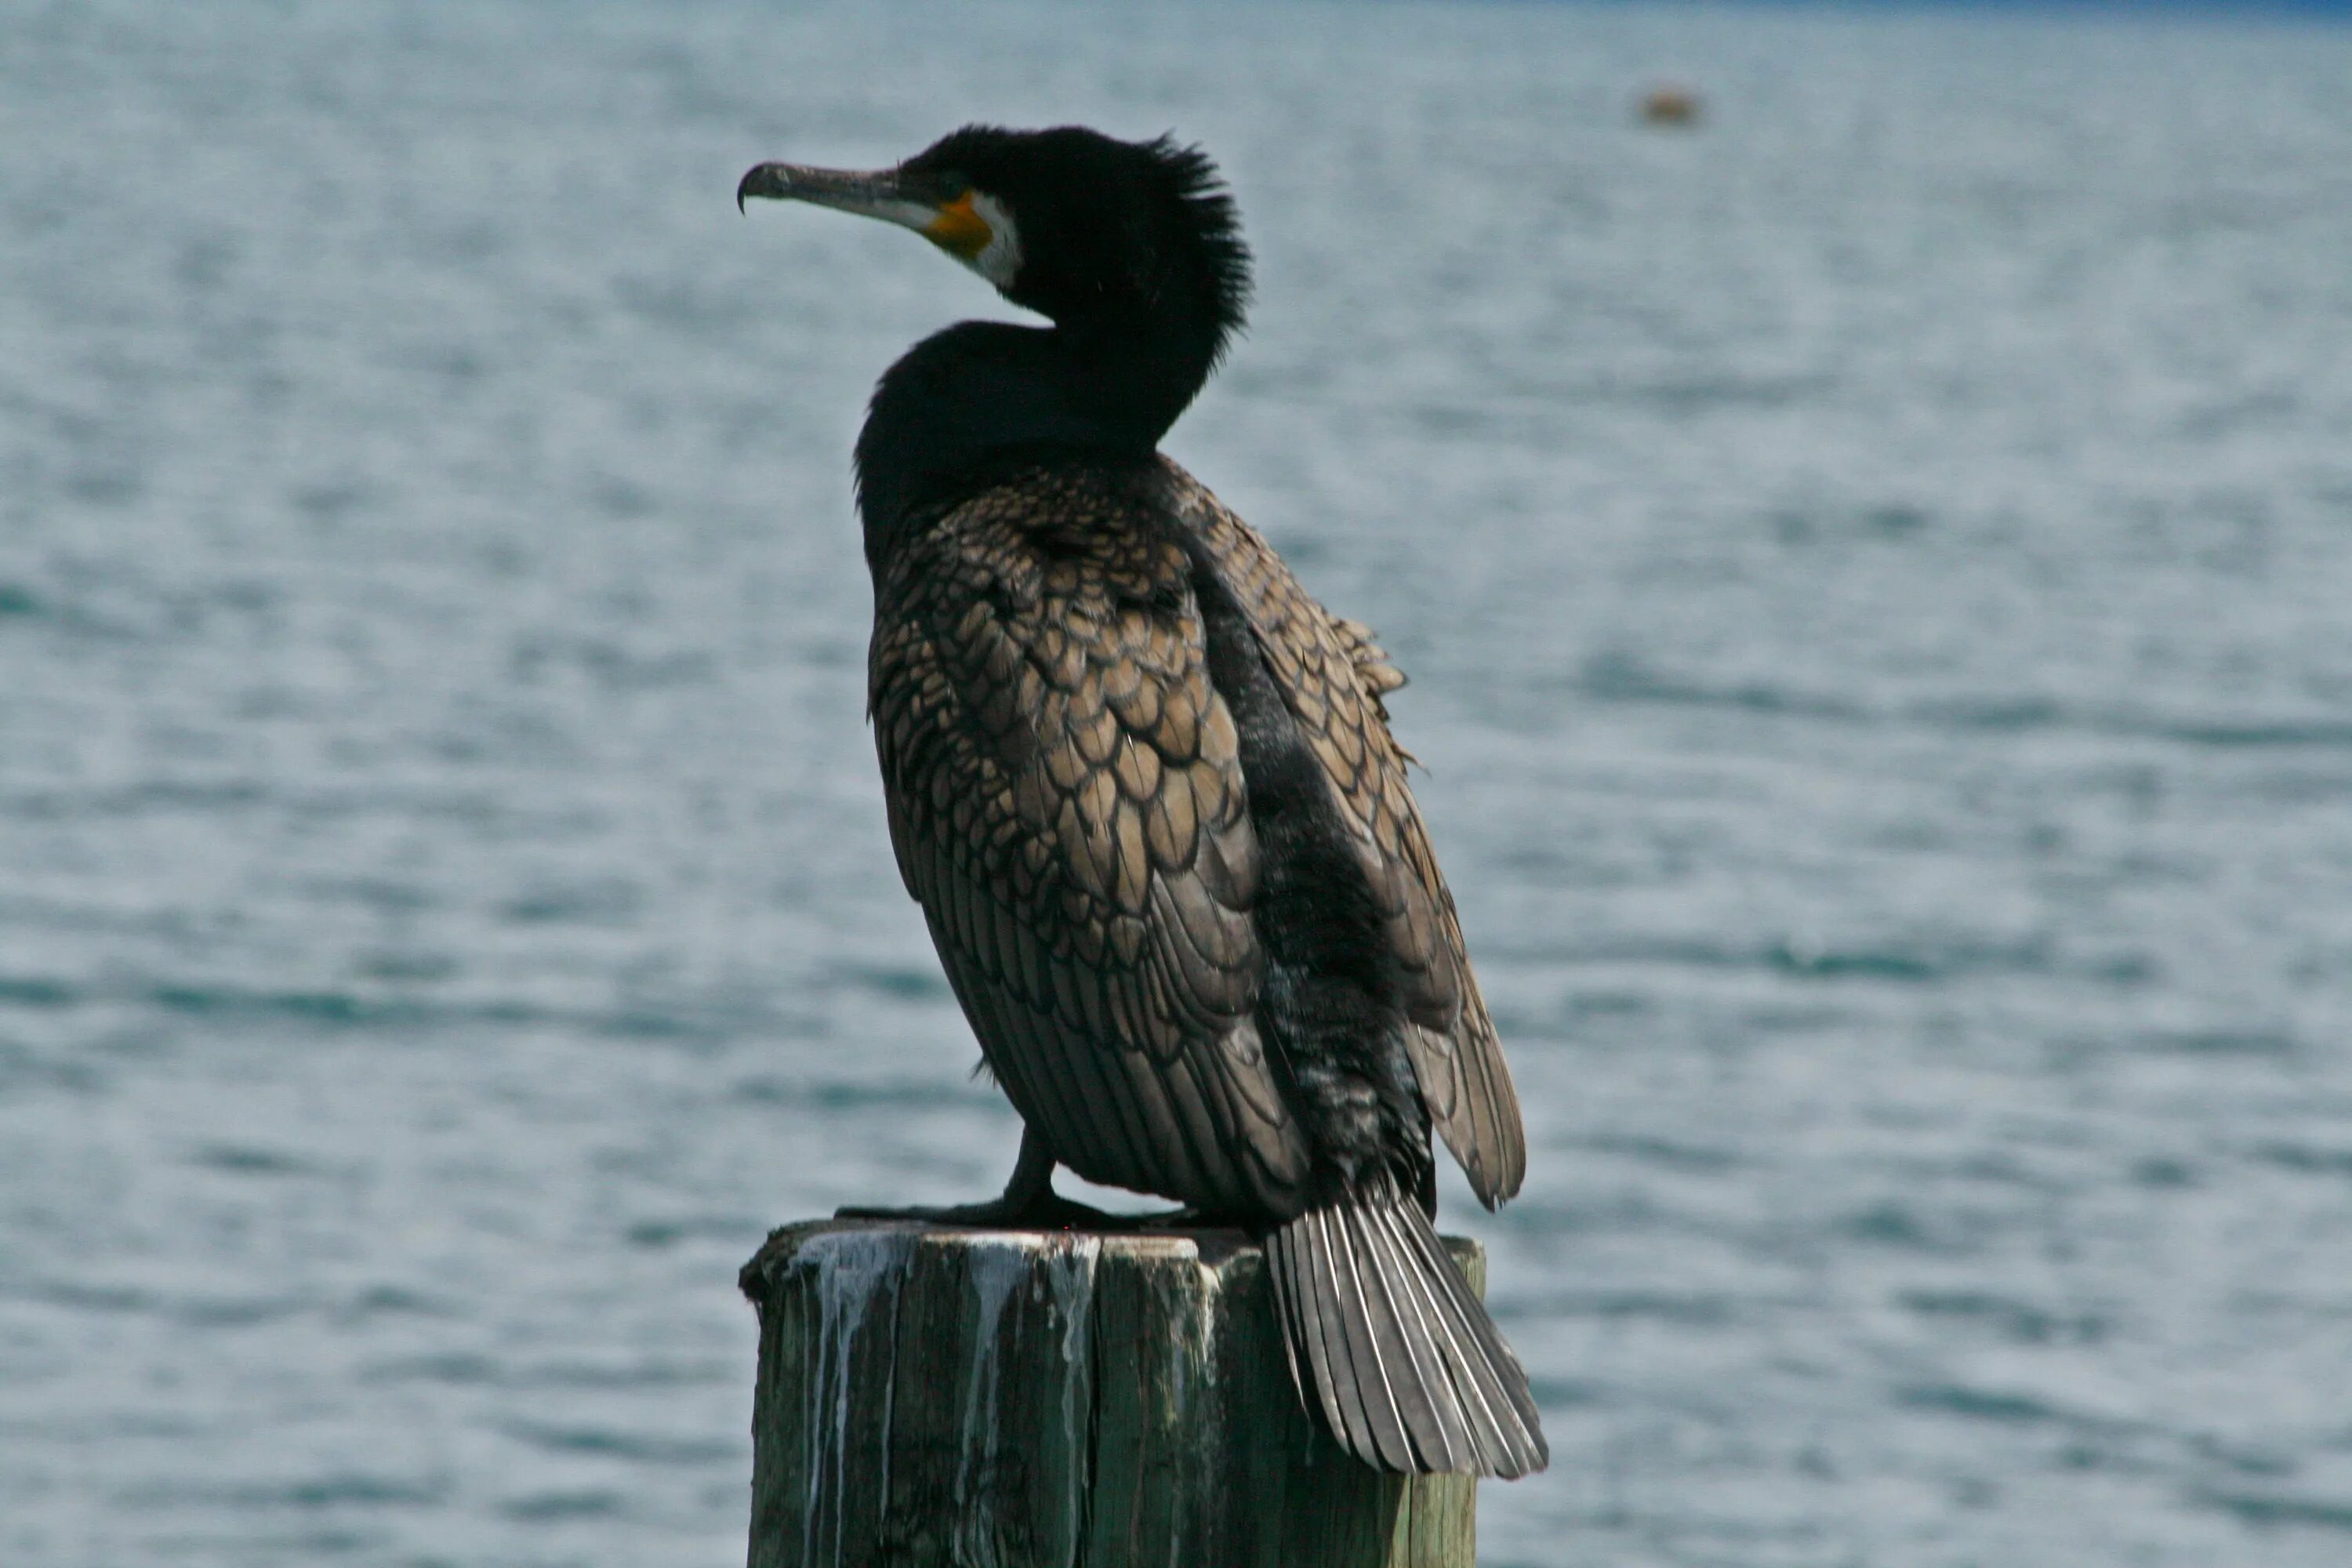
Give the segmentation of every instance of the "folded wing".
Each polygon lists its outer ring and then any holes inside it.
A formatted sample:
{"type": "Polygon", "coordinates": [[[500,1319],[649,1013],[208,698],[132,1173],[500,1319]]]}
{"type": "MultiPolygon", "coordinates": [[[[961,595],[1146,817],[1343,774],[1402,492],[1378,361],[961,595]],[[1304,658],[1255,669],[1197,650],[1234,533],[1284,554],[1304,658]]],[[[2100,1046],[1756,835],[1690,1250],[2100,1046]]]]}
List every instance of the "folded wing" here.
{"type": "Polygon", "coordinates": [[[1307,595],[1263,538],[1174,464],[1164,466],[1190,523],[1207,538],[1230,587],[1250,619],[1286,701],[1319,759],[1350,824],[1406,993],[1407,1039],[1424,1103],[1480,1198],[1490,1207],[1517,1194],[1525,1176],[1525,1142],[1517,1097],[1467,956],[1457,915],[1405,776],[1406,755],[1390,735],[1382,696],[1404,683],[1362,625],[1333,617],[1307,595]]]}
{"type": "Polygon", "coordinates": [[[1063,493],[1041,499],[1037,476],[965,502],[896,551],[878,584],[871,692],[895,849],[991,1068],[1028,1122],[1079,1175],[1228,1212],[1288,1215],[1303,1205],[1311,1159],[1252,1020],[1264,964],[1249,916],[1259,874],[1233,720],[1209,682],[1185,557],[1117,486],[1057,477],[1063,493]]]}

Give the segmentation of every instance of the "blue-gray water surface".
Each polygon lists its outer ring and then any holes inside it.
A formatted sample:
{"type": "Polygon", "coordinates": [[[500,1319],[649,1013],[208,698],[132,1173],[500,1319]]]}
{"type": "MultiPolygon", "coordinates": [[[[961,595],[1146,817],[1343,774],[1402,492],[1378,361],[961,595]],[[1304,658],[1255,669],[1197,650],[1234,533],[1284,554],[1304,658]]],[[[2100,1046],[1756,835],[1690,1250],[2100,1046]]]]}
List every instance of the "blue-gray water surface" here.
{"type": "Polygon", "coordinates": [[[971,118],[1182,131],[1222,158],[1262,260],[1255,326],[1169,447],[1270,536],[1332,608],[1373,623],[1416,683],[1392,704],[1528,1110],[1527,1194],[1491,1219],[1451,1184],[1447,1217],[1493,1247],[1494,1303],[1545,1405],[1552,1469],[1482,1497],[1489,1564],[2337,1565],[2352,1558],[2352,31],[2255,21],[1356,5],[1241,8],[135,3],[0,7],[0,1560],[12,1567],[731,1563],[744,1547],[753,1330],[732,1274],[770,1225],[852,1201],[946,1201],[993,1190],[1016,1144],[892,868],[861,701],[867,599],[846,458],[870,381],[904,345],[954,317],[1008,309],[908,235],[814,210],[733,211],[734,177],[759,157],[880,163],[971,118]],[[1703,92],[1698,127],[1644,130],[1631,105],[1665,79],[1703,92]]]}

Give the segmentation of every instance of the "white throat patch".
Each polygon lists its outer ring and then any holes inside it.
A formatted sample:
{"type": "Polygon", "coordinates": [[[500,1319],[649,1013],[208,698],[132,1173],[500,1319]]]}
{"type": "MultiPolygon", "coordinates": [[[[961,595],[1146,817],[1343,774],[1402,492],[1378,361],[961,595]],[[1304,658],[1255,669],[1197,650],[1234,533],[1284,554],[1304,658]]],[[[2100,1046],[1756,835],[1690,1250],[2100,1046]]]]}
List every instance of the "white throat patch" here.
{"type": "Polygon", "coordinates": [[[1001,204],[985,193],[974,192],[971,197],[972,211],[985,222],[992,237],[986,246],[966,263],[1000,290],[1008,288],[1022,266],[1023,255],[1021,244],[1011,213],[1001,204]]]}

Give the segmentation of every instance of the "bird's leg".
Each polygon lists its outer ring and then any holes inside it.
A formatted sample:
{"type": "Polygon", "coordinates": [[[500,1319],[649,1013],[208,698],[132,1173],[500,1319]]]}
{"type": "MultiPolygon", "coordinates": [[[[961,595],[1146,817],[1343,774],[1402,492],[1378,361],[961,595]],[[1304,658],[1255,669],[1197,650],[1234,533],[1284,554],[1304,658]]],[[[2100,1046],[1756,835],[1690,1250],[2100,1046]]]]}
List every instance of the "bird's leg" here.
{"type": "Polygon", "coordinates": [[[1113,1226],[1118,1222],[1103,1210],[1061,1197],[1052,1190],[1051,1176],[1056,1161],[1036,1132],[1024,1128],[1019,1157],[1004,1192],[996,1199],[960,1205],[890,1208],[853,1206],[837,1209],[835,1217],[914,1219],[938,1224],[979,1226],[1028,1227],[1113,1226]]]}

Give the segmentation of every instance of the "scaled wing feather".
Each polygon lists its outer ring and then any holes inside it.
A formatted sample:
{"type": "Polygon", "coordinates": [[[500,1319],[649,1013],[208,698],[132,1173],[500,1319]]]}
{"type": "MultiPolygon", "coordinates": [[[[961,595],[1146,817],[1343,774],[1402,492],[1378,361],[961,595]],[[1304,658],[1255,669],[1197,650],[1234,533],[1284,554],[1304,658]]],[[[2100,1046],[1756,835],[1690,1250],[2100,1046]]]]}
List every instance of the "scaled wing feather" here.
{"type": "Polygon", "coordinates": [[[1288,1215],[1303,1205],[1311,1162],[1253,1020],[1264,964],[1252,921],[1257,860],[1234,723],[1210,682],[1186,556],[1144,512],[1144,500],[1098,476],[1059,471],[967,499],[904,544],[878,583],[870,690],[894,845],[908,889],[924,907],[950,980],[1000,1083],[1063,1163],[1087,1178],[1233,1212],[1288,1215]]]}

